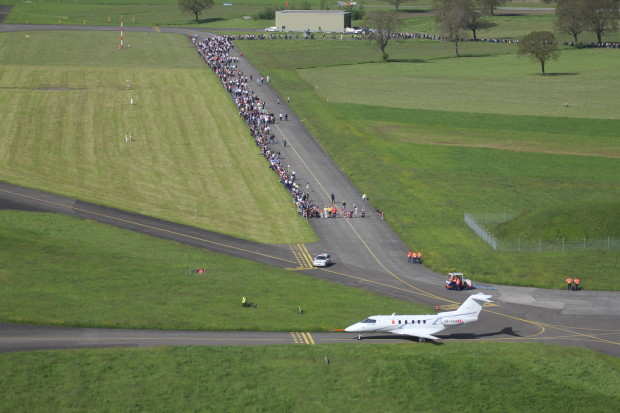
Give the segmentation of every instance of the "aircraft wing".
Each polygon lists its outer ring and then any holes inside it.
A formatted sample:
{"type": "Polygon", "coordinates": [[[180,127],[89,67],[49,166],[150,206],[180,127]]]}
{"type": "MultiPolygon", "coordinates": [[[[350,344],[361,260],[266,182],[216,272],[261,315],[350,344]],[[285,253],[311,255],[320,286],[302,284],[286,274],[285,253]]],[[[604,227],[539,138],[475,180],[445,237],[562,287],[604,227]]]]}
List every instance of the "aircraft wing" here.
{"type": "Polygon", "coordinates": [[[399,335],[403,335],[433,340],[437,340],[441,339],[432,335],[441,331],[445,329],[445,326],[439,325],[440,326],[427,327],[423,327],[413,326],[405,328],[402,328],[390,331],[391,333],[399,335]]]}

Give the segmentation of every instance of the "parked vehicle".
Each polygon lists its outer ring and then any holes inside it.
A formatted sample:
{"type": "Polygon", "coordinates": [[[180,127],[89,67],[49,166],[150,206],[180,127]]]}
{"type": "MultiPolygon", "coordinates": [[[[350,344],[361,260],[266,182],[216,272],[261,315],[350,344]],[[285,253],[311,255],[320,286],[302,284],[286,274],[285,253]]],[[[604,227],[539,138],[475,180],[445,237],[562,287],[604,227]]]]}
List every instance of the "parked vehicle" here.
{"type": "Polygon", "coordinates": [[[329,253],[323,253],[318,255],[314,258],[313,265],[315,267],[326,267],[330,265],[331,265],[331,257],[329,253]]]}
{"type": "Polygon", "coordinates": [[[476,289],[473,285],[471,280],[464,278],[462,273],[458,272],[450,273],[444,284],[445,288],[449,290],[467,290],[476,289]]]}

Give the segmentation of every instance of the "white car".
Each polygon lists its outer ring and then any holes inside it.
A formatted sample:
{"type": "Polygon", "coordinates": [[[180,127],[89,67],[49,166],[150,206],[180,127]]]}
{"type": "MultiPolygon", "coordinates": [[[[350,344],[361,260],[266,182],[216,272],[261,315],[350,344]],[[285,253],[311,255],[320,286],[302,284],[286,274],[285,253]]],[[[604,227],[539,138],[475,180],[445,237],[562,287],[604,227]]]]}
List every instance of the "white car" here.
{"type": "Polygon", "coordinates": [[[315,257],[313,262],[313,266],[316,267],[326,267],[330,265],[331,263],[331,258],[330,254],[326,253],[322,253],[315,257]]]}
{"type": "Polygon", "coordinates": [[[278,27],[274,26],[273,27],[269,27],[265,29],[265,32],[277,32],[279,31],[278,27]]]}

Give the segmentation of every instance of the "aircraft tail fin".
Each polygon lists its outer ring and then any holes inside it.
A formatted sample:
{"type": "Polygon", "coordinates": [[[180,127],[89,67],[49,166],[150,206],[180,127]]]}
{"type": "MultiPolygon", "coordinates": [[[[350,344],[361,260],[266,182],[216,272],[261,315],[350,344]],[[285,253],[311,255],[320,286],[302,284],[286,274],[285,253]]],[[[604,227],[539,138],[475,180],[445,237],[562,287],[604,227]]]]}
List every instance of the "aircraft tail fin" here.
{"type": "Polygon", "coordinates": [[[475,315],[478,316],[485,302],[490,302],[491,295],[481,293],[477,293],[479,294],[472,295],[456,310],[460,313],[464,313],[475,312],[475,315]]]}
{"type": "Polygon", "coordinates": [[[479,294],[472,295],[456,310],[451,312],[441,313],[439,315],[462,314],[467,314],[470,316],[477,318],[485,302],[490,302],[491,295],[481,293],[477,293],[479,294]]]}

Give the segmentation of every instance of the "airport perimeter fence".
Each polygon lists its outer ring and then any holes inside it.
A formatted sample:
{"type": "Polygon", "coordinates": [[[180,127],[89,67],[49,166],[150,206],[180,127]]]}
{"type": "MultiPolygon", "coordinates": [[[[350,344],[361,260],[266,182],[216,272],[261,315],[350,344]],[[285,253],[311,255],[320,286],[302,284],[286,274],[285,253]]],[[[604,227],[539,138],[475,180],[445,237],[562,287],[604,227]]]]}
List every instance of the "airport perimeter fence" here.
{"type": "Polygon", "coordinates": [[[480,238],[491,246],[495,251],[510,252],[573,252],[593,250],[609,250],[620,251],[620,238],[613,237],[601,238],[583,238],[570,240],[565,238],[552,240],[544,240],[518,239],[514,240],[496,238],[488,229],[483,226],[482,221],[486,224],[500,222],[508,219],[507,214],[487,214],[483,217],[475,216],[469,213],[465,212],[464,217],[465,222],[480,238]]]}

